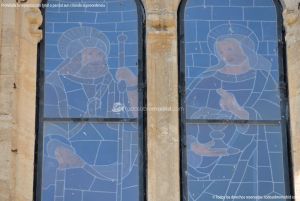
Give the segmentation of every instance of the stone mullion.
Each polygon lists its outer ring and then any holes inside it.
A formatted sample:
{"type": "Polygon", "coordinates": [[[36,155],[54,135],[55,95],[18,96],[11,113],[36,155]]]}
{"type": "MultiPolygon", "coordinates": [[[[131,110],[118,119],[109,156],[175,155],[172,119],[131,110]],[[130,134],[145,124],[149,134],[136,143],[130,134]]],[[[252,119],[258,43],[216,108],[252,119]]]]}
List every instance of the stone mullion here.
{"type": "Polygon", "coordinates": [[[144,2],[146,9],[146,23],[147,29],[146,40],[147,48],[146,46],[147,55],[146,59],[147,63],[147,104],[148,108],[147,115],[147,143],[148,153],[147,186],[147,196],[149,201],[180,201],[180,176],[179,125],[178,100],[178,84],[177,39],[177,13],[178,1],[160,0],[161,1],[146,0],[144,2]],[[167,111],[158,111],[162,109],[167,111]]]}

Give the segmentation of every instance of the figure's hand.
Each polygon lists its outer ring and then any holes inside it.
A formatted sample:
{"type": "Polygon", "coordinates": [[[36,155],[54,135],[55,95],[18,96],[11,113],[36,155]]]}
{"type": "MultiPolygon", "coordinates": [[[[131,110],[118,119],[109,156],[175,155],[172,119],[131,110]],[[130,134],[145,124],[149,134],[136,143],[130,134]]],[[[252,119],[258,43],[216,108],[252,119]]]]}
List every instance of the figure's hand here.
{"type": "Polygon", "coordinates": [[[205,145],[203,145],[199,143],[193,143],[191,146],[191,151],[198,155],[203,156],[209,156],[213,157],[224,156],[227,154],[227,149],[212,149],[212,148],[205,145]]]}
{"type": "Polygon", "coordinates": [[[236,116],[241,119],[249,119],[249,113],[241,106],[240,106],[235,97],[232,93],[228,92],[223,89],[218,89],[217,92],[221,97],[220,104],[220,106],[222,110],[230,112],[236,116]]]}
{"type": "Polygon", "coordinates": [[[75,154],[73,150],[65,148],[66,147],[57,147],[55,151],[55,156],[59,164],[59,168],[61,169],[70,168],[78,168],[83,166],[84,164],[84,163],[80,158],[79,156],[75,154]]]}
{"type": "Polygon", "coordinates": [[[116,77],[117,81],[126,81],[124,82],[128,85],[126,86],[136,86],[137,84],[137,77],[127,68],[119,68],[116,73],[116,77]]]}
{"type": "MultiPolygon", "coordinates": [[[[116,74],[116,78],[119,83],[125,82],[126,83],[126,87],[132,87],[135,89],[133,90],[127,90],[127,93],[131,108],[132,107],[137,107],[138,105],[138,95],[137,91],[135,87],[137,86],[137,78],[129,69],[124,67],[117,70],[116,74]]],[[[137,110],[133,110],[132,113],[134,117],[136,117],[138,116],[138,112],[137,110]]]]}

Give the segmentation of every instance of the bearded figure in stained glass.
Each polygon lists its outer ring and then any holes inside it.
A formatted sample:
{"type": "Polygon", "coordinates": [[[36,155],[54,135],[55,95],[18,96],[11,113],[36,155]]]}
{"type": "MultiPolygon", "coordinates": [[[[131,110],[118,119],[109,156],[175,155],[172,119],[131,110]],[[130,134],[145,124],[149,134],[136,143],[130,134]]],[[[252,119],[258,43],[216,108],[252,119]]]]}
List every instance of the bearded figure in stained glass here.
{"type": "Polygon", "coordinates": [[[134,117],[138,114],[122,108],[137,107],[137,79],[135,74],[125,67],[125,50],[124,46],[126,41],[126,35],[122,34],[118,37],[119,43],[119,64],[114,77],[108,65],[108,57],[110,50],[110,43],[106,35],[91,27],[81,27],[71,29],[65,32],[59,40],[58,49],[61,56],[64,60],[62,64],[49,75],[46,79],[46,88],[47,92],[45,98],[45,113],[51,117],[134,117]],[[117,105],[121,105],[121,112],[113,108],[117,105]]]}
{"type": "MultiPolygon", "coordinates": [[[[103,194],[103,199],[112,200],[125,200],[129,195],[138,199],[138,146],[137,124],[117,122],[112,123],[91,121],[85,122],[74,122],[70,120],[66,123],[45,123],[44,152],[44,168],[43,187],[46,195],[50,197],[59,197],[56,192],[64,192],[68,189],[76,189],[77,194],[91,194],[95,192],[103,194]],[[130,192],[125,190],[128,186],[132,187],[130,192]],[[58,186],[57,181],[67,184],[58,186]],[[56,190],[52,191],[53,186],[56,190]]],[[[72,119],[111,118],[116,119],[137,118],[137,112],[129,109],[137,106],[137,77],[132,71],[125,67],[125,44],[127,37],[123,34],[118,35],[119,47],[119,66],[114,66],[115,74],[108,65],[108,59],[110,51],[110,42],[105,34],[91,27],[80,27],[70,29],[62,34],[58,44],[58,50],[64,61],[45,78],[45,116],[50,117],[72,119]]]]}

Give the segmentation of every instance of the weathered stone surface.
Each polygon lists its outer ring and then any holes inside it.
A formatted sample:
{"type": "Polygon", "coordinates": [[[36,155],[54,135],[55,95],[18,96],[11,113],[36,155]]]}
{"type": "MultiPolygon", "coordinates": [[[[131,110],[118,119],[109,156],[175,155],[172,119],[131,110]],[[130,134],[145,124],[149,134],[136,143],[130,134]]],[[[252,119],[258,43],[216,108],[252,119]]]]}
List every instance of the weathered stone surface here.
{"type": "Polygon", "coordinates": [[[300,73],[299,69],[300,63],[299,57],[300,53],[300,0],[285,0],[284,3],[284,10],[283,14],[285,27],[286,31],[287,55],[287,64],[289,91],[290,120],[292,147],[293,164],[295,195],[297,199],[295,200],[300,200],[300,138],[299,134],[300,126],[300,79],[299,81],[300,73]]]}
{"type": "MultiPolygon", "coordinates": [[[[179,200],[179,151],[178,112],[174,110],[175,111],[148,111],[148,127],[147,132],[148,140],[148,196],[149,200],[158,201],[162,200],[173,201],[179,200]]],[[[174,109],[178,108],[178,98],[177,85],[177,67],[176,60],[177,49],[176,36],[173,34],[166,34],[154,31],[154,33],[150,32],[147,33],[148,45],[147,49],[148,53],[147,67],[148,87],[147,100],[149,109],[161,108],[165,107],[174,109]],[[169,58],[167,59],[160,59],[162,58],[169,58]]]]}
{"type": "MultiPolygon", "coordinates": [[[[0,59],[0,201],[28,201],[32,200],[33,194],[33,176],[35,133],[35,102],[36,96],[37,44],[41,37],[41,33],[38,29],[42,19],[39,10],[27,8],[17,9],[12,8],[8,9],[0,8],[1,19],[0,28],[1,32],[0,59]]],[[[31,3],[39,3],[39,1],[31,1],[31,3]]],[[[15,2],[6,0],[5,2],[15,2]]]]}
{"type": "Polygon", "coordinates": [[[177,8],[180,1],[165,1],[148,0],[144,1],[146,9],[147,37],[147,99],[148,109],[147,119],[148,126],[147,130],[148,152],[148,190],[148,200],[155,201],[180,201],[180,183],[179,174],[180,170],[179,155],[179,125],[177,107],[178,109],[178,75],[177,52],[177,8]],[[172,109],[169,111],[152,111],[152,109],[165,107],[172,109]]]}

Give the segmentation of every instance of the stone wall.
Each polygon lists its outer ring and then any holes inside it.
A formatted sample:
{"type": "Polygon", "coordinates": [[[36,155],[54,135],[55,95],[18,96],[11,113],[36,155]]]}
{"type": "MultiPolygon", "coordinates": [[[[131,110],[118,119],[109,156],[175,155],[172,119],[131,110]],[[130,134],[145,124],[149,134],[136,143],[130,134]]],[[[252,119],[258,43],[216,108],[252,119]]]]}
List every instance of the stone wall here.
{"type": "Polygon", "coordinates": [[[300,73],[299,69],[300,65],[299,57],[300,53],[300,16],[299,12],[300,6],[299,1],[293,0],[286,0],[284,3],[285,9],[283,14],[285,23],[286,32],[287,54],[287,64],[289,91],[290,118],[291,137],[292,143],[293,166],[295,187],[295,194],[298,200],[300,200],[300,138],[299,134],[300,128],[300,79],[299,81],[300,73]]]}
{"type": "MultiPolygon", "coordinates": [[[[33,189],[34,148],[35,136],[35,107],[37,56],[37,44],[41,37],[41,32],[38,28],[42,21],[42,16],[38,9],[30,8],[14,9],[0,8],[0,134],[0,201],[32,201],[33,189]]],[[[147,94],[148,107],[165,107],[178,108],[178,81],[177,30],[177,9],[181,0],[143,0],[146,11],[147,25],[146,42],[148,87],[147,94]]],[[[148,112],[148,125],[147,129],[148,137],[148,199],[152,201],[180,201],[179,140],[179,129],[178,112],[174,111],[165,112],[148,112]]],[[[299,57],[300,53],[300,29],[299,0],[285,0],[283,3],[286,32],[288,68],[291,120],[292,149],[294,166],[293,165],[296,194],[300,198],[300,137],[297,132],[300,131],[300,73],[299,69],[300,63],[299,57]]],[[[27,3],[39,3],[39,0],[32,0],[27,3]]],[[[0,2],[16,2],[13,0],[3,0],[0,2]]]]}
{"type": "MultiPolygon", "coordinates": [[[[38,8],[24,8],[20,9],[12,8],[0,8],[1,17],[0,18],[1,37],[0,54],[0,200],[3,201],[19,201],[32,200],[33,190],[34,145],[35,141],[35,100],[36,98],[37,44],[41,37],[41,33],[38,29],[42,21],[42,17],[38,8]]],[[[15,2],[10,0],[6,0],[2,3],[15,2]]],[[[30,3],[40,3],[36,1],[30,1],[30,3]]]]}

